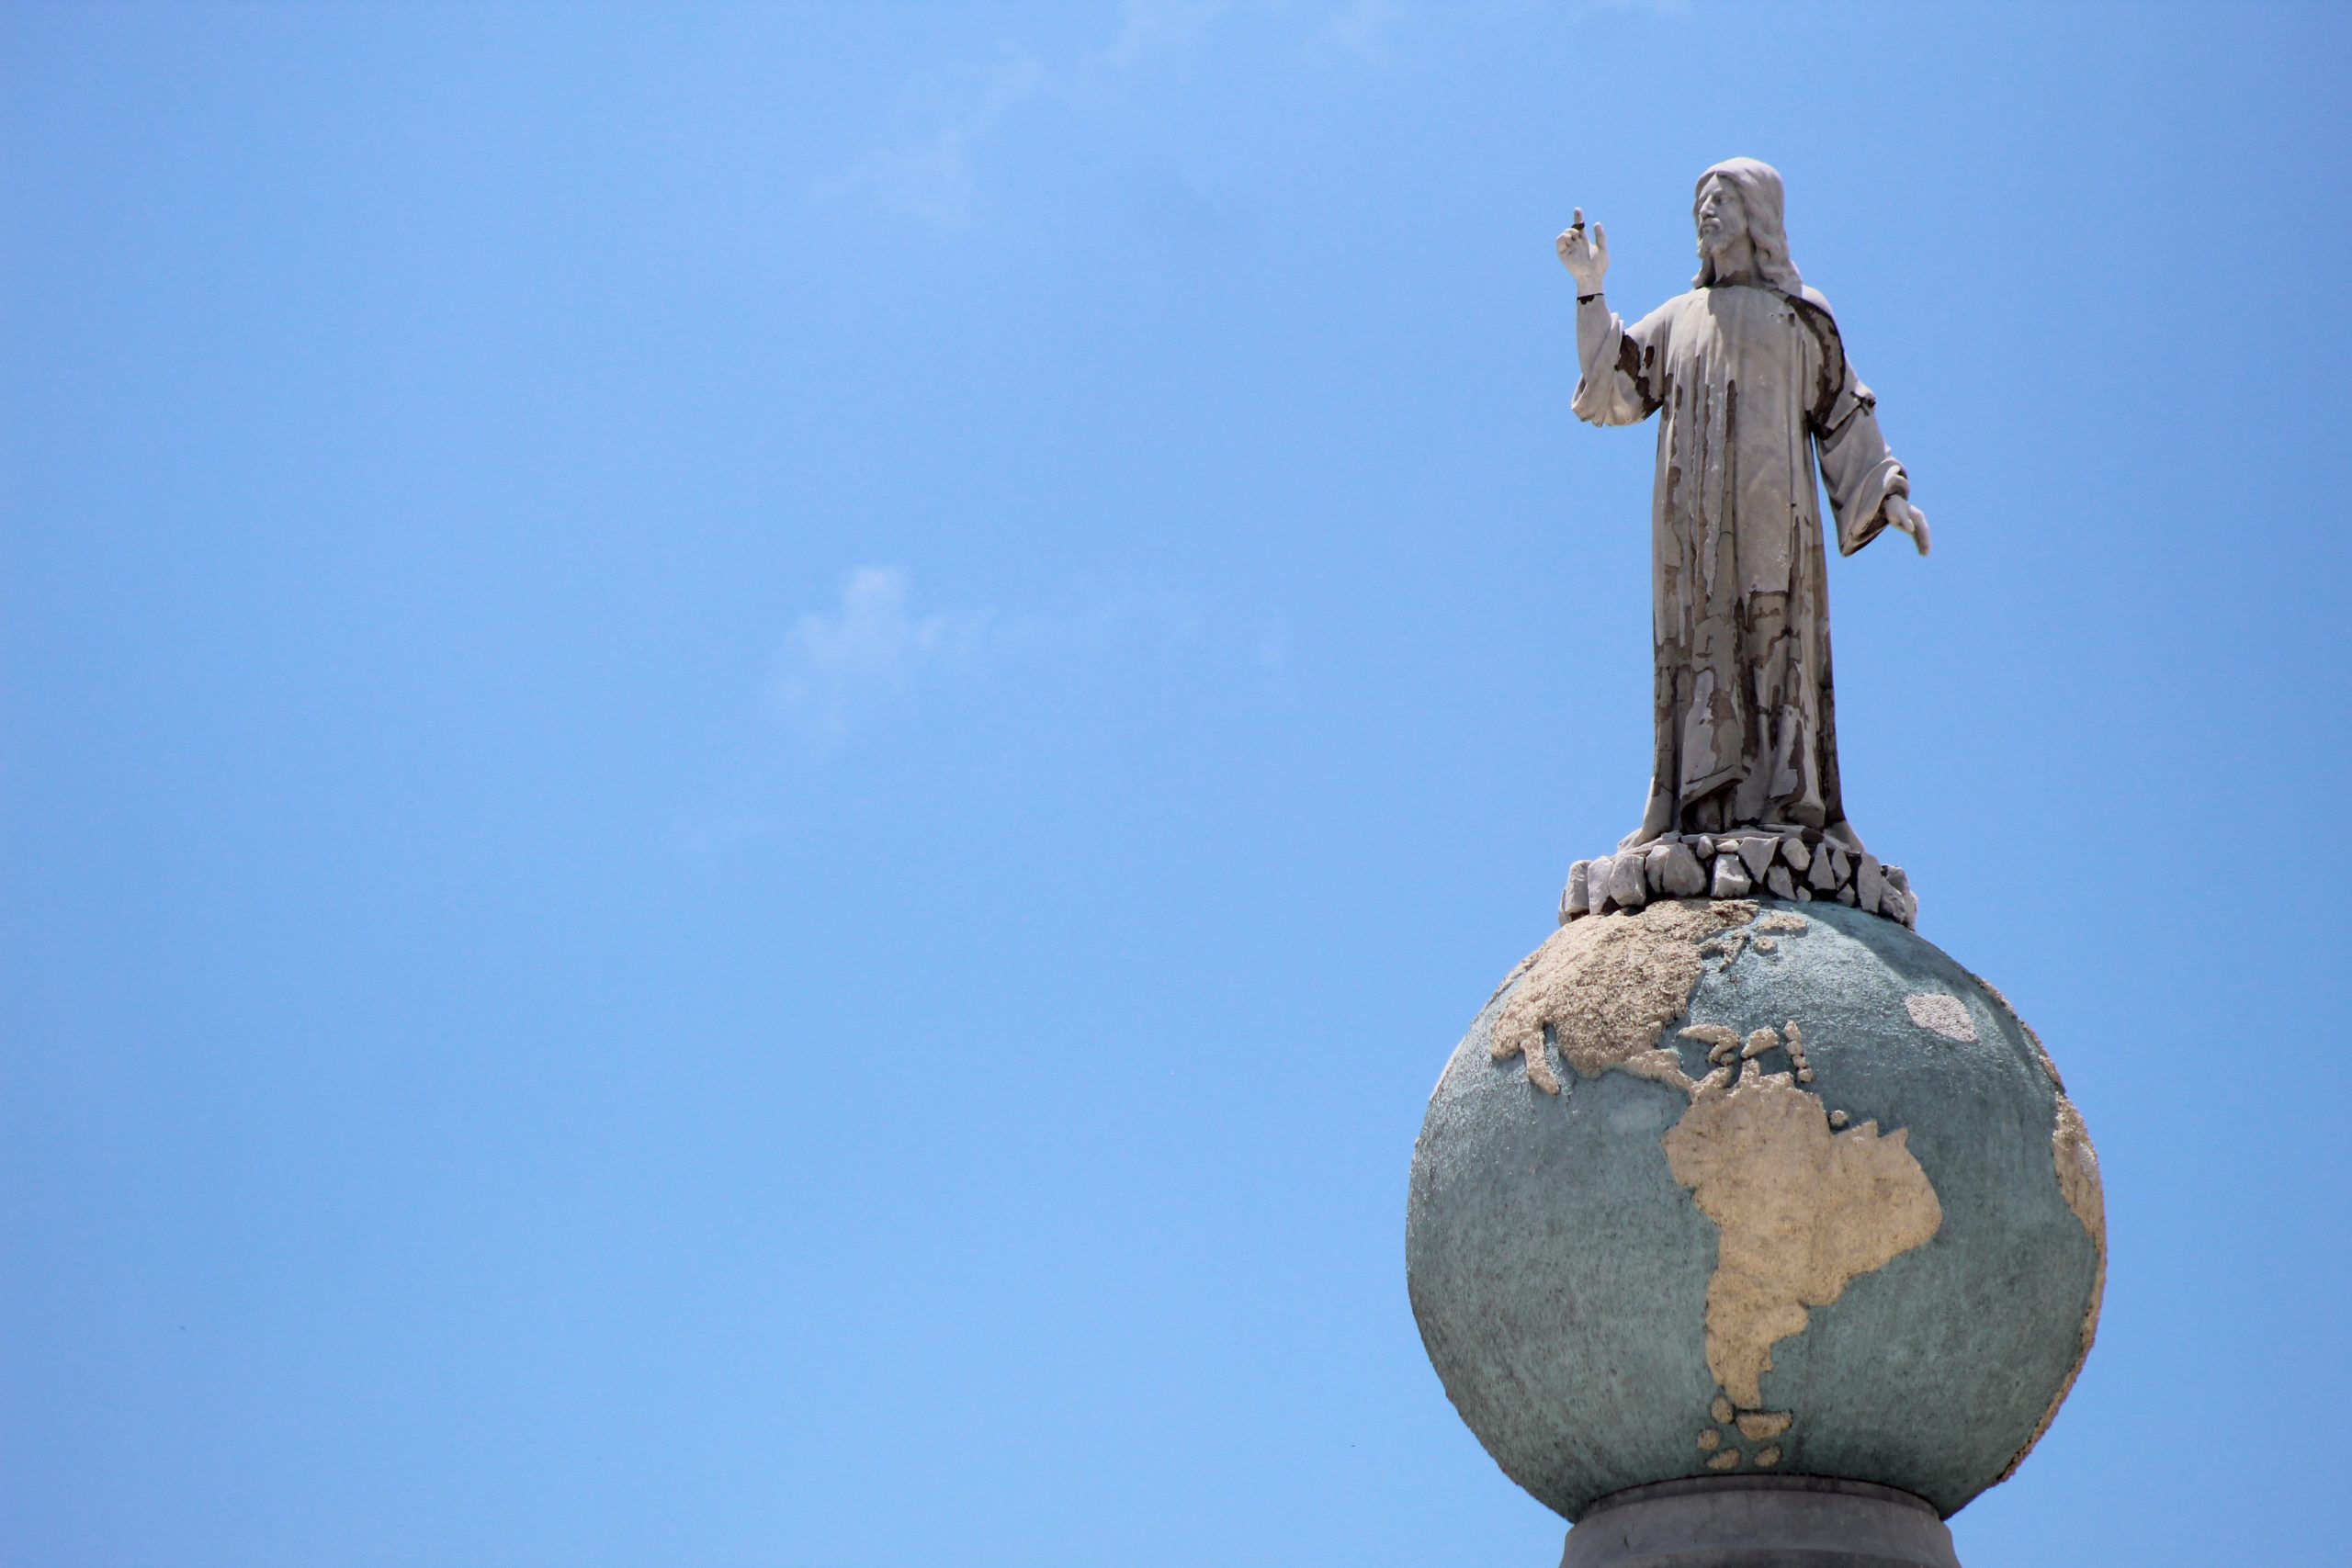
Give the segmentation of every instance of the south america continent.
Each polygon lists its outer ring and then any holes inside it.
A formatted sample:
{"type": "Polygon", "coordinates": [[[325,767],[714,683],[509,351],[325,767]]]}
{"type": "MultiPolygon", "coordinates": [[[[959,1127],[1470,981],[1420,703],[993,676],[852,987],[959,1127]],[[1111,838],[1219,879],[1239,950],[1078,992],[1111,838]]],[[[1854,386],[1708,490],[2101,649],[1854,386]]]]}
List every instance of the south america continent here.
{"type": "MultiPolygon", "coordinates": [[[[1941,1205],[1903,1129],[1883,1134],[1873,1121],[1838,1130],[1822,1100],[1798,1079],[1812,1080],[1796,1025],[1742,1035],[1719,1025],[1685,1029],[1684,1037],[1714,1043],[1706,1077],[1691,1079],[1674,1052],[1657,1044],[1665,1025],[1684,1011],[1709,953],[1721,953],[1726,967],[1751,943],[1759,950],[1808,924],[1792,911],[1764,915],[1749,901],[1656,904],[1626,919],[1577,922],[1560,930],[1528,962],[1522,982],[1496,1021],[1490,1055],[1498,1061],[1521,1055],[1531,1082],[1549,1094],[1562,1092],[1546,1043],[1582,1078],[1622,1069],[1681,1089],[1690,1107],[1662,1139],[1670,1172],[1720,1234],[1705,1303],[1706,1363],[1730,1402],[1718,1421],[1759,1410],[1773,1345],[1805,1329],[1811,1309],[1837,1302],[1849,1282],[1931,1239],[1942,1224],[1941,1205]],[[1758,1055],[1785,1052],[1793,1070],[1768,1073],[1758,1055]]],[[[1783,1429],[1785,1414],[1748,1416],[1783,1429]]],[[[1710,1468],[1739,1462],[1726,1449],[1710,1468]]]]}
{"type": "Polygon", "coordinates": [[[1765,1075],[1751,1060],[1738,1079],[1725,1087],[1712,1074],[1681,1119],[1662,1139],[1672,1174],[1720,1231],[1718,1258],[1705,1297],[1708,1368],[1736,1406],[1750,1410],[1763,1404],[1758,1380],[1771,1366],[1771,1346],[1806,1327],[1809,1309],[1836,1302],[1850,1281],[1932,1238],[1942,1223],[1940,1204],[1907,1143],[1907,1130],[1881,1134],[1874,1122],[1833,1133],[1819,1100],[1784,1074],[1765,1075]]]}

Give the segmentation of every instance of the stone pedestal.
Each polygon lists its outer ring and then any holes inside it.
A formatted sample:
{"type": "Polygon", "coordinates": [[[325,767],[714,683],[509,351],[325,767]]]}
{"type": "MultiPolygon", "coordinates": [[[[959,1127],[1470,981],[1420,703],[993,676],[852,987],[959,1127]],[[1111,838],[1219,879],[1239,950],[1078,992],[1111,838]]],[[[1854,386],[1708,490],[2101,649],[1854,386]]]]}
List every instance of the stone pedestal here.
{"type": "Polygon", "coordinates": [[[1805,1477],[1740,1476],[1668,1481],[1624,1490],[1596,1501],[1569,1533],[1561,1568],[1959,1568],[1950,1532],[1930,1505],[1910,1494],[1872,1483],[1805,1477]]]}

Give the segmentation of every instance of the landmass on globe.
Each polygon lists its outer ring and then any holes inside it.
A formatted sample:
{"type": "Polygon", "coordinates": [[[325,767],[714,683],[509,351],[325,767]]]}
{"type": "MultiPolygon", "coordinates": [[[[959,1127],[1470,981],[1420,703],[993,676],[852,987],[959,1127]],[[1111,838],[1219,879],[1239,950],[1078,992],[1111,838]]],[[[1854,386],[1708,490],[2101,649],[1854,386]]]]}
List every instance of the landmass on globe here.
{"type": "MultiPolygon", "coordinates": [[[[1860,910],[1748,899],[1684,899],[1565,924],[1510,974],[1464,1049],[1502,1069],[1517,1066],[1535,1098],[1563,1102],[1612,1075],[1673,1089],[1683,1109],[1653,1127],[1666,1171],[1714,1235],[1699,1317],[1711,1390],[1684,1410],[1689,1473],[1789,1469],[1790,1444],[1804,1436],[1806,1404],[1790,1393],[1822,1375],[1821,1356],[1853,1352],[1815,1349],[1810,1372],[1767,1397],[1775,1359],[1856,1285],[1932,1242],[1946,1226],[1946,1201],[1914,1148],[1913,1127],[1852,1112],[1820,1078],[1822,1053],[1884,1051],[1839,1035],[1837,1008],[1809,1015],[1804,987],[1785,985],[1780,961],[1792,943],[1838,942],[1875,926],[1904,945],[1924,948],[1906,930],[1853,918],[1860,910]],[[1713,975],[1703,1022],[1690,1016],[1702,976],[1713,975]]],[[[2061,1385],[2016,1412],[2016,1432],[1981,1475],[1939,1505],[1946,1509],[2013,1470],[2048,1425],[2089,1347],[2104,1271],[2105,1230],[2095,1155],[2040,1041],[2016,1021],[2045,1087],[2045,1176],[2097,1254],[2076,1345],[2045,1375],[2061,1385]]],[[[1909,973],[1887,1002],[1914,1038],[1975,1046],[2008,1062],[1998,1039],[1984,1040],[1948,960],[1946,978],[1909,973]]],[[[1563,1480],[1547,1484],[1490,1439],[1510,1472],[1575,1517],[1563,1480]]],[[[1424,1314],[1442,1371],[1460,1358],[1441,1352],[1456,1331],[1424,1314]]],[[[1480,1396],[1449,1371],[1448,1389],[1472,1418],[1480,1396]]],[[[1543,1202],[1518,1211],[1525,1223],[1557,1227],[1556,1210],[1543,1202]]],[[[1834,1434],[1816,1434],[1815,1460],[1851,1446],[1834,1434]]],[[[1515,1138],[1561,1122],[1517,1113],[1515,1138]]],[[[1573,1277],[1557,1280],[1571,1298],[1585,1292],[1573,1277]]],[[[1602,1368],[1593,1374],[1622,1382],[1627,1371],[1602,1368]]],[[[1525,1321],[1494,1328],[1524,1337],[1525,1321]]],[[[1448,1122],[1433,1101],[1431,1131],[1448,1122]]],[[[1983,998],[2015,1015],[1987,986],[1983,998]]]]}

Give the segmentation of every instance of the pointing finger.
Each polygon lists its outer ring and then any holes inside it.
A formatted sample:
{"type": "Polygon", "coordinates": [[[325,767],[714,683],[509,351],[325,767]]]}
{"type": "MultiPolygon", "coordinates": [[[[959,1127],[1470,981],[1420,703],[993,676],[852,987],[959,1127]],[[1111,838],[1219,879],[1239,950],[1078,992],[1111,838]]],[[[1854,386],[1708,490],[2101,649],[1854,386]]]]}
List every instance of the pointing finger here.
{"type": "Polygon", "coordinates": [[[1579,207],[1573,209],[1572,222],[1570,228],[1575,229],[1583,229],[1585,221],[1581,208],[1579,207]]]}

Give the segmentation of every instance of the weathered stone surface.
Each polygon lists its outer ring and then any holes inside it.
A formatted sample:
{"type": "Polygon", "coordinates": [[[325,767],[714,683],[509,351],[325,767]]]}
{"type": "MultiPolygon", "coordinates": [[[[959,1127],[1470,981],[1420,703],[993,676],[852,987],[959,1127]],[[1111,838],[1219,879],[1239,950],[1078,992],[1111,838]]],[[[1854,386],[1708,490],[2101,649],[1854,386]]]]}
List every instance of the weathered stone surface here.
{"type": "Polygon", "coordinates": [[[1870,913],[1880,913],[1880,898],[1883,884],[1879,863],[1874,856],[1865,853],[1857,861],[1854,882],[1854,887],[1859,907],[1870,913]]]}
{"type": "Polygon", "coordinates": [[[1655,763],[1640,830],[1644,841],[1694,825],[1717,826],[1727,799],[1751,821],[1834,823],[1839,808],[1820,495],[1829,496],[1838,553],[1851,554],[1889,526],[1910,535],[1924,553],[1928,528],[1909,502],[1910,482],[1877,429],[1874,398],[1855,375],[1838,333],[1816,323],[1786,249],[1780,175],[1752,159],[1730,159],[1702,175],[1696,205],[1702,267],[1695,287],[1628,327],[1600,297],[1607,254],[1577,224],[1557,237],[1557,254],[1577,281],[1577,341],[1581,375],[1571,404],[1577,418],[1606,427],[1658,419],[1651,536],[1658,552],[1651,580],[1656,683],[1655,763]]]}
{"type": "Polygon", "coordinates": [[[1882,865],[1882,880],[1881,914],[1906,926],[1916,925],[1917,900],[1912,890],[1906,874],[1899,865],[1882,865]]]}
{"type": "Polygon", "coordinates": [[[1795,902],[1835,901],[1907,925],[1916,923],[1917,899],[1896,886],[1901,868],[1886,866],[1869,854],[1851,854],[1833,842],[1806,846],[1795,833],[1764,837],[1681,835],[1640,848],[1573,863],[1559,905],[1560,924],[1592,915],[1628,911],[1662,898],[1740,898],[1764,895],[1795,902]],[[1791,845],[1807,857],[1807,868],[1801,874],[1784,858],[1791,845]],[[1699,856],[1702,840],[1714,851],[1711,858],[1699,856]]]}
{"type": "Polygon", "coordinates": [[[1682,1010],[1703,962],[1700,942],[1755,918],[1754,903],[1663,904],[1629,918],[1584,922],[1556,933],[1543,945],[1509,991],[1510,999],[1492,1023],[1492,1059],[1522,1055],[1533,1082],[1548,1030],[1555,1038],[1561,1061],[1586,1079],[1595,1078],[1656,1046],[1662,1025],[1682,1010]]]}
{"type": "MultiPolygon", "coordinates": [[[[2067,1205],[2098,1250],[2098,1276],[2082,1322],[2079,1350],[2074,1370],[2052,1400],[2041,1422],[1999,1478],[2006,1482],[2047,1431],[2092,1349],[2103,1293],[2108,1254],[2102,1183],[2096,1156],[2079,1111],[2067,1098],[2055,1068],[2045,1052],[2041,1052],[2041,1062],[2059,1096],[2058,1116],[2052,1137],[2053,1162],[2067,1205]]],[[[2019,1025],[2041,1051],[2040,1038],[2019,1020],[1998,991],[1988,986],[1985,989],[2019,1025]]]]}
{"type": "Polygon", "coordinates": [[[1690,840],[1693,853],[1702,860],[1712,859],[1715,852],[1715,840],[1709,835],[1694,835],[1690,840]]]}
{"type": "Polygon", "coordinates": [[[1792,835],[1779,840],[1779,856],[1796,873],[1803,874],[1809,871],[1814,858],[1812,851],[1800,837],[1792,835]]]}
{"type": "Polygon", "coordinates": [[[1680,842],[1667,842],[1655,847],[1645,858],[1645,868],[1651,889],[1656,896],[1668,897],[1688,897],[1699,896],[1708,889],[1707,874],[1690,847],[1680,842]]]}
{"type": "Polygon", "coordinates": [[[1966,1003],[1958,996],[1941,992],[1919,992],[1905,997],[1905,1010],[1915,1025],[1950,1040],[1962,1043],[1975,1043],[1979,1036],[1966,1003]]]}
{"type": "MultiPolygon", "coordinates": [[[[1701,1096],[1663,1141],[1671,1170],[1720,1232],[1719,1253],[1706,1298],[1709,1368],[1736,1407],[1753,1411],[1764,1404],[1759,1379],[1773,1368],[1772,1346],[1806,1329],[1810,1309],[1836,1303],[1852,1279],[1882,1269],[1896,1256],[1928,1242],[1942,1224],[1942,1210],[1927,1176],[1908,1149],[1906,1130],[1882,1135],[1874,1121],[1840,1138],[1828,1129],[1819,1100],[1784,1074],[1769,1076],[1751,1061],[1726,1093],[1701,1096]],[[1800,1235],[1815,1245],[1790,1246],[1800,1235]]],[[[1760,1030],[1745,1050],[1753,1056],[1770,1037],[1760,1030]]]]}
{"type": "Polygon", "coordinates": [[[2033,1436],[2081,1356],[2098,1278],[2096,1168],[2023,1027],[1948,957],[1890,921],[1826,899],[1798,910],[1747,906],[1746,923],[1723,927],[1707,902],[1668,902],[1565,928],[1488,1003],[1438,1087],[1416,1156],[1407,1254],[1414,1310],[1448,1394],[1508,1473],[1570,1518],[1625,1489],[1677,1477],[1849,1476],[1902,1487],[1949,1513],[1990,1483],[2033,1436]],[[1946,993],[1965,1002],[1977,1039],[1947,1040],[1911,1021],[1906,997],[1946,993]],[[1794,1071],[1765,1072],[1777,1052],[1737,1061],[1749,1038],[1776,1030],[1794,1071]],[[1940,1215],[1930,1244],[1904,1247],[1932,1199],[1940,1215]],[[1764,953],[1758,932],[1770,919],[1778,950],[1764,953]]]}
{"type": "Polygon", "coordinates": [[[1731,853],[1719,853],[1713,862],[1712,897],[1718,899],[1734,899],[1746,897],[1752,890],[1753,885],[1738,854],[1731,853]]]}
{"type": "Polygon", "coordinates": [[[1636,852],[1624,852],[1612,858],[1610,878],[1609,894],[1611,900],[1621,909],[1635,909],[1644,906],[1648,898],[1642,854],[1636,852]]]}

